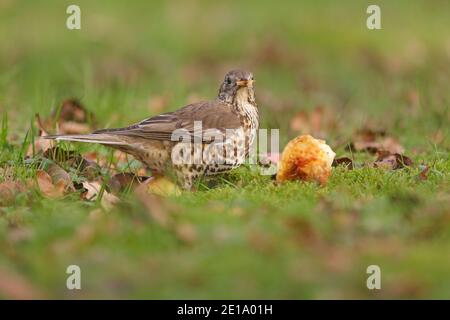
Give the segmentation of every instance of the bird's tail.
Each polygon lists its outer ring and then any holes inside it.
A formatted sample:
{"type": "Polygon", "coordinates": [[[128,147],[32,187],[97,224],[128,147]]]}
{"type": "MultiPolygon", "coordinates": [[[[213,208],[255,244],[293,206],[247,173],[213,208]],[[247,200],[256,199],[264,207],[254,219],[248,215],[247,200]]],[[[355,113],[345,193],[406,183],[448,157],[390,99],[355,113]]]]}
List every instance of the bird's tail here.
{"type": "Polygon", "coordinates": [[[64,140],[65,141],[71,141],[91,143],[95,143],[114,146],[115,145],[124,145],[124,141],[121,141],[118,136],[110,134],[104,133],[91,133],[93,134],[88,134],[66,135],[53,135],[41,136],[40,138],[57,140],[58,141],[64,140]]]}

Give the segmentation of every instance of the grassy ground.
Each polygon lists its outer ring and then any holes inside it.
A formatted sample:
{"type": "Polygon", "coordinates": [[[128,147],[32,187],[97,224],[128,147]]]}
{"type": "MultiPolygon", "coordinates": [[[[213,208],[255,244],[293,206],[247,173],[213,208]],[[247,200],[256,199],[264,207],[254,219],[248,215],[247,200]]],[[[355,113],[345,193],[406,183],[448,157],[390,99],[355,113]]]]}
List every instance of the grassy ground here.
{"type": "MultiPolygon", "coordinates": [[[[120,195],[123,201],[109,212],[97,202],[81,201],[76,193],[57,200],[47,199],[32,187],[0,209],[0,297],[89,298],[450,298],[450,143],[448,138],[450,91],[450,4],[444,1],[377,1],[382,9],[382,31],[366,30],[366,1],[285,1],[275,4],[271,1],[170,2],[77,1],[82,11],[82,30],[69,32],[65,27],[67,1],[0,1],[0,109],[4,118],[0,144],[0,181],[25,181],[36,174],[24,161],[24,151],[31,139],[27,136],[34,114],[48,115],[63,99],[77,97],[98,119],[99,127],[122,126],[199,99],[214,97],[225,71],[239,66],[254,71],[263,128],[280,128],[282,145],[300,133],[289,125],[298,111],[308,112],[322,105],[329,120],[317,126],[305,127],[304,131],[326,139],[339,156],[351,156],[360,164],[372,161],[368,154],[352,154],[344,148],[356,130],[369,126],[397,138],[416,165],[393,171],[365,167],[352,170],[336,167],[327,186],[297,182],[276,186],[268,176],[261,176],[247,166],[223,177],[214,188],[200,187],[199,191],[160,199],[159,207],[174,220],[174,228],[166,228],[157,223],[132,193],[120,195]],[[366,287],[366,268],[373,263],[382,267],[382,290],[369,291],[366,287]],[[82,291],[66,290],[66,266],[78,264],[82,271],[82,291]],[[424,165],[429,167],[427,179],[419,179],[424,165]]],[[[66,143],[65,147],[85,152],[94,150],[108,156],[107,149],[66,143]]]]}

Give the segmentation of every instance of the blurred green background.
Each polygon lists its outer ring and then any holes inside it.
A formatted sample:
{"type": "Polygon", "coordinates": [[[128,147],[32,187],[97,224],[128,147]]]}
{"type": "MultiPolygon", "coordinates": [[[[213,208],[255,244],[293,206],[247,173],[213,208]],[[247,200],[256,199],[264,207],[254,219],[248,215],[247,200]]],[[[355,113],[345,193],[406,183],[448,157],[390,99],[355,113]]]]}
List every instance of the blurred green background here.
{"type": "MultiPolygon", "coordinates": [[[[174,110],[190,102],[215,97],[225,72],[234,68],[247,68],[255,74],[256,91],[263,127],[281,129],[281,146],[299,133],[290,126],[292,116],[322,105],[333,117],[334,125],[322,129],[319,134],[341,155],[346,154],[341,141],[349,141],[356,130],[369,125],[397,137],[415,161],[433,166],[428,181],[417,183],[417,171],[387,173],[364,169],[347,172],[338,170],[326,188],[304,184],[291,184],[276,189],[267,177],[255,177],[246,169],[236,172],[235,184],[166,200],[178,206],[180,224],[195,232],[195,240],[186,244],[176,235],[147,220],[143,209],[133,201],[108,213],[90,214],[97,207],[69,199],[53,201],[38,198],[30,203],[18,203],[0,210],[0,266],[4,275],[0,280],[15,279],[7,288],[19,288],[15,295],[0,284],[0,297],[24,297],[98,298],[448,298],[450,294],[450,239],[448,132],[450,120],[450,1],[375,1],[381,8],[382,30],[368,30],[366,7],[374,1],[43,1],[0,0],[0,111],[8,116],[8,142],[20,145],[36,112],[46,116],[66,98],[76,97],[97,116],[100,127],[123,126],[166,110],[174,110]],[[71,292],[65,288],[65,267],[70,264],[79,264],[83,271],[83,291],[71,292]],[[383,274],[383,290],[374,293],[365,287],[365,268],[370,264],[380,264],[383,274]],[[81,30],[68,30],[66,9],[72,3],[81,7],[81,30]]],[[[2,148],[2,166],[11,165],[10,152],[2,148]]]]}
{"type": "Polygon", "coordinates": [[[264,125],[286,129],[286,115],[321,104],[345,114],[349,129],[371,119],[387,125],[395,121],[396,129],[401,125],[411,130],[411,139],[431,133],[426,120],[444,121],[440,113],[445,105],[449,70],[449,3],[445,1],[412,1],[378,2],[382,9],[382,30],[371,31],[366,28],[366,9],[370,1],[284,1],[275,4],[270,1],[235,1],[213,2],[181,1],[134,1],[127,3],[116,1],[78,1],[82,14],[82,29],[69,31],[65,26],[68,15],[64,12],[71,1],[38,1],[34,2],[2,0],[1,4],[0,55],[1,77],[0,100],[2,111],[9,110],[12,125],[28,120],[35,111],[45,114],[66,97],[78,97],[91,109],[101,116],[104,125],[122,125],[129,121],[135,121],[156,112],[148,108],[154,96],[167,98],[166,108],[174,109],[196,99],[214,97],[225,72],[232,68],[248,68],[254,72],[258,83],[257,91],[264,125]],[[427,89],[422,106],[427,112],[411,110],[406,94],[419,88],[427,89]],[[400,111],[405,118],[393,116],[400,111]]]}

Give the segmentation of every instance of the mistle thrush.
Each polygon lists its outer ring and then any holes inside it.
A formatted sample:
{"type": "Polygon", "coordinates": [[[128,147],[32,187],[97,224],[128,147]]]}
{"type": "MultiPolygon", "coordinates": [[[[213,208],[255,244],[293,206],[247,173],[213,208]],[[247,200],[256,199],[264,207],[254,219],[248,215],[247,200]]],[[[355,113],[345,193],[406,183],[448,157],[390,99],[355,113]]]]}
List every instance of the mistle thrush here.
{"type": "Polygon", "coordinates": [[[239,70],[233,70],[227,73],[220,87],[216,100],[193,103],[173,112],[164,113],[144,120],[136,124],[122,128],[98,130],[90,134],[74,135],[57,135],[43,137],[51,139],[97,143],[115,148],[132,155],[143,163],[156,174],[167,174],[172,171],[178,183],[185,189],[190,189],[197,177],[208,176],[228,171],[242,164],[249,153],[250,148],[254,141],[259,124],[259,119],[253,85],[253,76],[251,72],[239,70]]]}

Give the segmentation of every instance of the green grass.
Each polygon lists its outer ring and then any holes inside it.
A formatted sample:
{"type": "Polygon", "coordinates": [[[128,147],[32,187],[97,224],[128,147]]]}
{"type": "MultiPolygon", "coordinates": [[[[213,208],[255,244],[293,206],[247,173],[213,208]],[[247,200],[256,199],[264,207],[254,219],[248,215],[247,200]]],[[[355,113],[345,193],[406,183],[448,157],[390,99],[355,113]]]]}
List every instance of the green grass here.
{"type": "MultiPolygon", "coordinates": [[[[38,165],[23,160],[36,129],[30,130],[36,111],[45,117],[66,98],[77,97],[97,117],[100,127],[122,126],[158,113],[149,102],[156,97],[166,97],[168,110],[174,110],[193,100],[214,97],[225,71],[239,66],[253,70],[263,128],[280,128],[280,146],[299,134],[288,127],[292,116],[300,110],[308,111],[321,104],[336,124],[323,127],[320,134],[340,156],[353,156],[358,164],[373,161],[372,155],[351,154],[344,149],[356,130],[369,125],[399,139],[415,166],[393,171],[365,167],[352,170],[335,168],[327,186],[296,182],[279,185],[245,166],[221,178],[214,187],[200,186],[197,192],[164,198],[161,203],[173,221],[173,227],[167,229],[156,222],[132,193],[122,195],[123,202],[108,212],[97,202],[81,201],[76,193],[57,200],[47,199],[31,187],[0,209],[0,275],[0,298],[35,296],[50,298],[442,298],[450,297],[450,166],[449,149],[450,58],[449,3],[441,1],[378,1],[382,9],[382,31],[370,31],[365,28],[367,2],[362,1],[288,1],[276,4],[271,1],[165,2],[78,1],[82,11],[82,30],[69,32],[65,27],[67,1],[1,2],[0,7],[0,109],[3,115],[0,136],[0,181],[33,179],[38,165]],[[82,291],[67,291],[65,268],[74,263],[82,269],[82,291]],[[366,268],[373,263],[382,267],[382,290],[368,291],[366,268]],[[427,180],[419,179],[422,164],[430,167],[427,180]]],[[[82,153],[94,150],[108,157],[108,149],[77,144],[63,144],[82,153]]]]}

